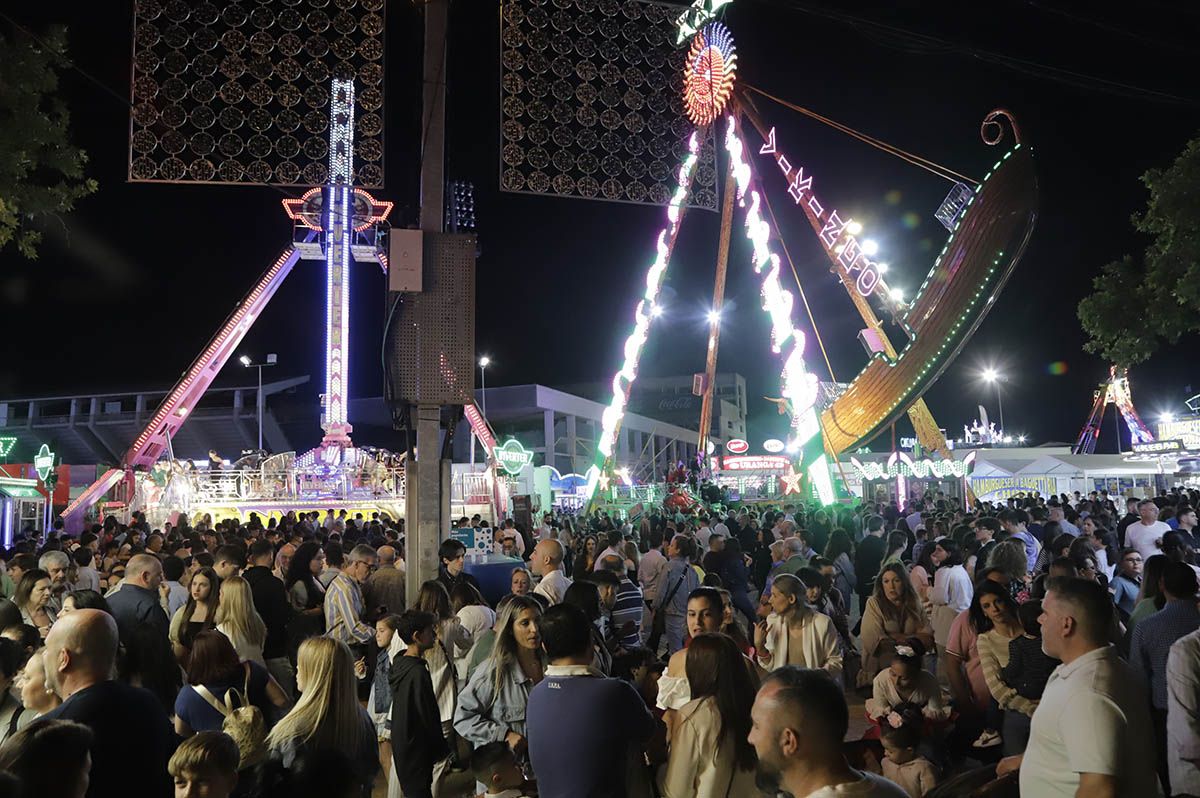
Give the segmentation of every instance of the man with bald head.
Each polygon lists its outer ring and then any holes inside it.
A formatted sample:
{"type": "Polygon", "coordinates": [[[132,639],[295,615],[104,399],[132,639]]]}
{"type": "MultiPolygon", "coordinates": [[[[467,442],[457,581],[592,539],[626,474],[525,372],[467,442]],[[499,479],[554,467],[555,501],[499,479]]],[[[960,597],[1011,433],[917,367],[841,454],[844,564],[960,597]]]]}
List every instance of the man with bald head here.
{"type": "Polygon", "coordinates": [[[135,629],[144,625],[153,628],[163,641],[168,640],[169,620],[160,602],[160,589],[163,583],[163,569],[158,557],[138,553],[127,562],[125,578],[120,589],[108,598],[109,607],[119,629],[121,640],[128,644],[135,629]]]}
{"type": "Polygon", "coordinates": [[[532,572],[542,578],[533,591],[548,599],[552,606],[561,603],[573,580],[565,576],[562,570],[564,551],[560,541],[552,539],[546,539],[539,542],[534,548],[530,561],[532,572]]]}
{"type": "Polygon", "coordinates": [[[386,613],[400,614],[406,609],[405,594],[405,573],[396,568],[397,552],[393,546],[383,545],[377,551],[379,563],[377,570],[370,575],[364,587],[364,599],[366,607],[366,617],[373,622],[386,613]]]}
{"type": "Polygon", "coordinates": [[[752,724],[748,739],[757,752],[757,783],[764,792],[786,791],[796,798],[823,798],[843,795],[858,798],[906,798],[907,793],[894,783],[877,775],[852,769],[841,752],[848,725],[848,711],[841,685],[834,682],[825,671],[785,666],[769,674],[758,693],[751,711],[752,724]]]}
{"type": "Polygon", "coordinates": [[[46,718],[79,722],[92,730],[90,783],[86,795],[93,798],[122,795],[164,798],[172,793],[172,782],[166,769],[177,740],[165,709],[152,692],[113,680],[118,646],[118,627],[111,616],[99,610],[83,609],[62,616],[49,631],[43,651],[33,656],[43,656],[47,687],[64,700],[60,706],[46,714],[46,718]]]}

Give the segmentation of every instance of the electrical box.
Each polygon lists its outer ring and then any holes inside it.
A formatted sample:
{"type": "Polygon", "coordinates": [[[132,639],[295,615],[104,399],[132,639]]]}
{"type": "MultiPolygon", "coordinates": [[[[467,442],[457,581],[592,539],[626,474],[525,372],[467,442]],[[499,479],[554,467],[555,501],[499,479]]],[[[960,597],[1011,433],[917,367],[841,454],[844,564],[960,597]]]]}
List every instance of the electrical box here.
{"type": "Polygon", "coordinates": [[[399,229],[393,228],[389,234],[388,291],[417,293],[423,291],[423,234],[422,230],[399,229]]]}

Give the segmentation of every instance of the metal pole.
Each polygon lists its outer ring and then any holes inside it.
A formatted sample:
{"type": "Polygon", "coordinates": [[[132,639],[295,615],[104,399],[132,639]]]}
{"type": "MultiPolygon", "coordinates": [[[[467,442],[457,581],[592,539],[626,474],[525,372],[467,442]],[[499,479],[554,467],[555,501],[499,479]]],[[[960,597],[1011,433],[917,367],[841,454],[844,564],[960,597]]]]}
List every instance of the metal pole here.
{"type": "Polygon", "coordinates": [[[996,382],[999,410],[1001,429],[1002,437],[1005,428],[1004,419],[1002,399],[1001,382],[1000,378],[996,378],[996,382]]]}
{"type": "Polygon", "coordinates": [[[263,448],[263,411],[264,403],[262,389],[262,365],[257,365],[258,377],[257,408],[258,436],[258,448],[261,452],[263,448]]]}
{"type": "Polygon", "coordinates": [[[709,439],[713,404],[714,388],[720,334],[721,314],[726,281],[733,212],[733,203],[736,192],[736,183],[731,160],[728,166],[724,189],[713,299],[709,324],[710,328],[698,439],[698,452],[701,458],[707,458],[707,444],[709,439]]]}
{"type": "Polygon", "coordinates": [[[481,387],[482,407],[484,418],[487,419],[486,388],[486,366],[481,366],[481,387]]]}

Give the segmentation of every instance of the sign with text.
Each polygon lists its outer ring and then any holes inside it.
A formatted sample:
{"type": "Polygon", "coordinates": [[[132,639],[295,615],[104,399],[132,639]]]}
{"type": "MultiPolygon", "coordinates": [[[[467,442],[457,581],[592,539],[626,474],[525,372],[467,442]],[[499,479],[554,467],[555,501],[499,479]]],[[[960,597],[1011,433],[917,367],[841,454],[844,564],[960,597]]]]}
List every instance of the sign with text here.
{"type": "Polygon", "coordinates": [[[721,465],[724,470],[763,470],[784,472],[790,468],[790,459],[785,456],[774,456],[766,455],[762,456],[748,455],[746,456],[727,456],[721,459],[721,465]]]}
{"type": "Polygon", "coordinates": [[[1171,439],[1167,440],[1161,440],[1144,443],[1134,443],[1131,448],[1134,453],[1141,454],[1151,454],[1177,452],[1185,449],[1184,442],[1180,439],[1171,439]]]}
{"type": "Polygon", "coordinates": [[[524,467],[532,463],[534,452],[525,449],[516,439],[510,439],[502,445],[492,448],[493,456],[508,475],[518,475],[524,467]]]}

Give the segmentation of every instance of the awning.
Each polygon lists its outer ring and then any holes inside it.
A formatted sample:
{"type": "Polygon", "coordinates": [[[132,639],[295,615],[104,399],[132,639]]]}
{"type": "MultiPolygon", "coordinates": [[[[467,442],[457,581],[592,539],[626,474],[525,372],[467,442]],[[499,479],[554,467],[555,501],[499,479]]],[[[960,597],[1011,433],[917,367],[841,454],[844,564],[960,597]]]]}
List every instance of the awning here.
{"type": "Polygon", "coordinates": [[[0,495],[12,498],[23,499],[36,499],[45,500],[45,495],[36,488],[32,487],[17,485],[12,485],[0,483],[0,495]]]}

